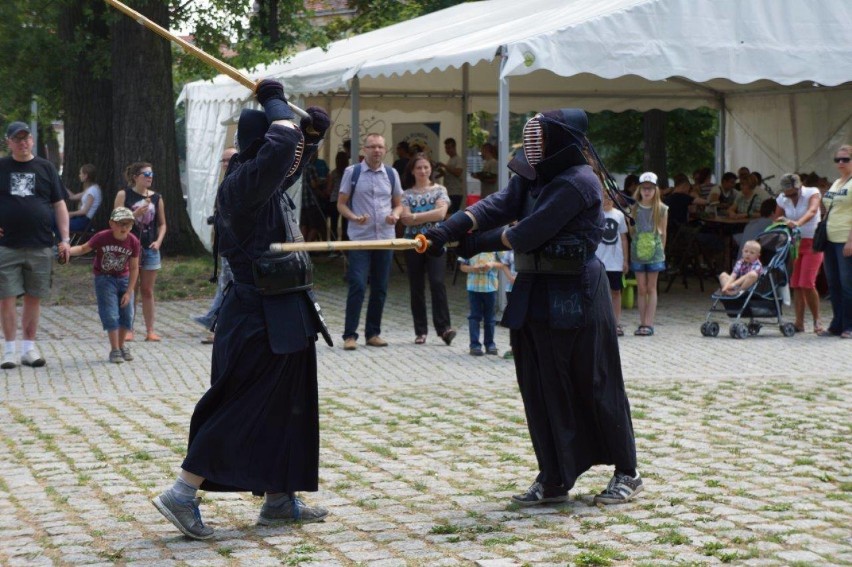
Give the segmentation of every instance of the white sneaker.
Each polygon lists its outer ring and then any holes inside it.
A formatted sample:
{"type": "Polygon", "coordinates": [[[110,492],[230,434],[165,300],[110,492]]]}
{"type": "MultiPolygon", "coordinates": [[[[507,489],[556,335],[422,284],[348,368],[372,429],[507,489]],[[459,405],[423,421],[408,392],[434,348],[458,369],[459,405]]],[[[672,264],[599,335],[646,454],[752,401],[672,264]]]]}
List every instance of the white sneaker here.
{"type": "Polygon", "coordinates": [[[12,369],[17,366],[16,357],[16,352],[7,352],[3,355],[2,362],[0,364],[0,368],[5,369],[12,369]]]}
{"type": "Polygon", "coordinates": [[[46,362],[44,358],[42,358],[38,350],[34,347],[25,353],[21,356],[21,364],[32,367],[41,367],[45,366],[46,362]]]}

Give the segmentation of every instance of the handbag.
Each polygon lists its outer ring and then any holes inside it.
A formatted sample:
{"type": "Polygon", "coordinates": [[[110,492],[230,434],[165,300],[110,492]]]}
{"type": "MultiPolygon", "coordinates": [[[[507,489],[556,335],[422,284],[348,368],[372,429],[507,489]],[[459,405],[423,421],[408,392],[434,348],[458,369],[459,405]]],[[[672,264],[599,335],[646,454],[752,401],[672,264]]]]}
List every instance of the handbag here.
{"type": "Polygon", "coordinates": [[[813,236],[812,249],[815,252],[825,252],[828,247],[827,226],[827,220],[828,218],[834,203],[832,203],[824,218],[818,223],[813,236]]]}

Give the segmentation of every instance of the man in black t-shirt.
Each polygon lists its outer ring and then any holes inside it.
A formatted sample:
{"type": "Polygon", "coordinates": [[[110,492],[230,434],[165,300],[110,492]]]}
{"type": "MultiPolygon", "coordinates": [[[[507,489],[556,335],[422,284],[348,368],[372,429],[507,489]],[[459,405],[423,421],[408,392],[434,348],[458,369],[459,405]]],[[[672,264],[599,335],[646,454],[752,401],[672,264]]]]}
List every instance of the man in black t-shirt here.
{"type": "Polygon", "coordinates": [[[39,320],[40,299],[49,295],[53,263],[53,230],[54,216],[61,239],[58,248],[61,262],[69,258],[69,216],[64,200],[64,190],[55,167],[46,160],[33,155],[33,139],[28,125],[22,122],[12,122],[6,130],[6,141],[12,156],[0,159],[0,318],[4,332],[5,346],[0,369],[10,369],[17,366],[16,328],[16,298],[23,295],[23,305],[21,325],[23,334],[20,364],[35,367],[45,366],[45,361],[34,344],[39,320]]]}

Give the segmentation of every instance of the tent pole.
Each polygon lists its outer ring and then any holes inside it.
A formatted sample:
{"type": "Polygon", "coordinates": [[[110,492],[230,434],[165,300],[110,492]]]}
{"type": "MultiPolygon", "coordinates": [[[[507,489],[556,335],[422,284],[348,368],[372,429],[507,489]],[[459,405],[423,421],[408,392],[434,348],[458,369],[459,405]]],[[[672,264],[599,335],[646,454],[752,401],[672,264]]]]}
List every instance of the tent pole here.
{"type": "Polygon", "coordinates": [[[359,116],[360,112],[360,87],[359,78],[356,74],[352,79],[351,96],[351,126],[350,130],[351,156],[351,164],[357,164],[360,150],[360,139],[359,124],[360,120],[359,116]]]}
{"type": "Polygon", "coordinates": [[[500,52],[501,59],[500,70],[500,74],[498,84],[498,153],[498,190],[504,188],[508,183],[507,157],[509,150],[509,88],[508,77],[503,77],[503,71],[506,64],[508,56],[506,47],[501,45],[500,52]]]}
{"type": "Polygon", "coordinates": [[[468,168],[467,164],[469,132],[469,127],[468,116],[470,112],[469,89],[469,62],[462,65],[462,89],[461,112],[461,137],[457,150],[463,158],[463,168],[462,185],[464,198],[461,207],[463,209],[467,201],[467,182],[468,168]]]}
{"type": "Polygon", "coordinates": [[[721,184],[721,178],[726,170],[726,165],[725,161],[726,157],[726,116],[727,112],[726,105],[726,100],[723,95],[720,100],[719,121],[719,134],[717,139],[716,158],[716,182],[721,184]]]}

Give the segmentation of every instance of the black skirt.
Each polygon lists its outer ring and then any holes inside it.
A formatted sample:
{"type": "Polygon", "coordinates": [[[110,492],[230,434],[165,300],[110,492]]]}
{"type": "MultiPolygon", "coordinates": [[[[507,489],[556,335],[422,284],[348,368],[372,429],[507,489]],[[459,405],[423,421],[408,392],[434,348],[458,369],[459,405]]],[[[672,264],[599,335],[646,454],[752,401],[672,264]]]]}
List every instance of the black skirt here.
{"type": "MultiPolygon", "coordinates": [[[[624,385],[614,319],[606,273],[599,262],[593,262],[579,280],[582,291],[582,312],[573,317],[575,329],[554,328],[545,317],[535,317],[540,308],[534,299],[521,328],[510,331],[519,387],[524,403],[527,421],[540,472],[537,481],[571,489],[580,475],[594,465],[609,464],[622,471],[632,471],[636,466],[636,451],[629,404],[624,385]]],[[[538,296],[548,297],[548,293],[542,289],[538,296]]],[[[514,289],[510,301],[515,299],[514,289]]]]}
{"type": "Polygon", "coordinates": [[[247,287],[236,285],[228,293],[221,309],[216,331],[211,376],[211,387],[196,405],[191,422],[187,455],[182,465],[184,470],[206,478],[200,488],[210,491],[251,491],[258,494],[268,492],[316,491],[318,487],[319,428],[317,372],[315,342],[308,341],[307,348],[285,355],[272,353],[261,297],[247,287]]]}

